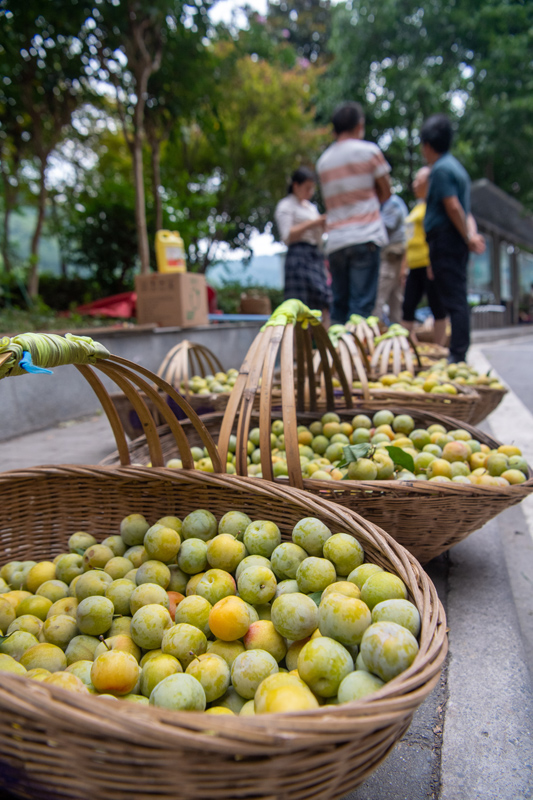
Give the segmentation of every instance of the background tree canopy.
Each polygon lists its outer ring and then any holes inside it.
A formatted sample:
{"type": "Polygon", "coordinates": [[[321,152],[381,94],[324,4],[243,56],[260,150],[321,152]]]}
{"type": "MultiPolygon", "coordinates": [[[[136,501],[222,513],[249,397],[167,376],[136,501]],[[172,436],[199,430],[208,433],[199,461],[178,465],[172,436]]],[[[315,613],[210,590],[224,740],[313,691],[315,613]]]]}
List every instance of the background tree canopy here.
{"type": "Polygon", "coordinates": [[[533,165],[529,156],[533,142],[533,4],[527,0],[382,0],[378,5],[356,0],[331,5],[330,0],[269,0],[266,17],[246,8],[248,23],[243,29],[210,22],[210,0],[108,0],[0,1],[0,106],[1,252],[3,271],[23,277],[32,296],[38,293],[38,245],[43,229],[59,236],[65,275],[81,271],[106,293],[130,285],[134,272],[154,264],[153,243],[157,228],[179,229],[186,243],[190,268],[204,270],[212,262],[221,243],[246,250],[253,231],[267,231],[291,170],[301,164],[312,165],[330,140],[329,117],[338,101],[358,99],[365,107],[367,138],[379,143],[392,164],[395,186],[409,201],[412,175],[421,163],[418,132],[425,117],[439,110],[450,114],[457,128],[455,150],[473,178],[487,177],[533,210],[533,165]],[[26,262],[16,257],[10,229],[13,211],[35,208],[31,253],[26,262]]]}

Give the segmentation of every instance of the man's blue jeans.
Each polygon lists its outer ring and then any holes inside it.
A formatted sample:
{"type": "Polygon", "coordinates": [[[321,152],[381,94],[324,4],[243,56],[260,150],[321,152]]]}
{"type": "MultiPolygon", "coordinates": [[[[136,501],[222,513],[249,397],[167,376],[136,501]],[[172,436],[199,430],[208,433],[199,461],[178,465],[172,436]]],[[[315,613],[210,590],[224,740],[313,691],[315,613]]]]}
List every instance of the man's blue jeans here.
{"type": "Polygon", "coordinates": [[[379,274],[380,249],[376,244],[369,242],[346,247],[329,254],[329,265],[332,281],[333,304],[331,314],[333,323],[345,324],[352,314],[358,314],[367,317],[371,315],[375,306],[379,274]]]}

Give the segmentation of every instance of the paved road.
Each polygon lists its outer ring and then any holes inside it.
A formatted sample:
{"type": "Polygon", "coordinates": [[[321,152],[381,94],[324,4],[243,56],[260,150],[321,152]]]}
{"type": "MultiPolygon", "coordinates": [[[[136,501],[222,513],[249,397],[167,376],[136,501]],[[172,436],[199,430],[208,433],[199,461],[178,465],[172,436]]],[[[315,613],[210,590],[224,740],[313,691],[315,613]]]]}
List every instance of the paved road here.
{"type": "MultiPolygon", "coordinates": [[[[504,513],[427,567],[447,611],[451,655],[439,686],[419,709],[406,736],[362,787],[348,795],[344,800],[526,800],[533,797],[533,692],[533,498],[504,513]]],[[[521,340],[476,346],[471,352],[470,360],[484,370],[492,366],[513,390],[484,425],[497,439],[518,442],[533,465],[533,376],[529,367],[533,356],[533,337],[521,340]]],[[[48,463],[96,463],[114,447],[106,419],[97,416],[0,444],[0,466],[2,470],[48,463]]]]}

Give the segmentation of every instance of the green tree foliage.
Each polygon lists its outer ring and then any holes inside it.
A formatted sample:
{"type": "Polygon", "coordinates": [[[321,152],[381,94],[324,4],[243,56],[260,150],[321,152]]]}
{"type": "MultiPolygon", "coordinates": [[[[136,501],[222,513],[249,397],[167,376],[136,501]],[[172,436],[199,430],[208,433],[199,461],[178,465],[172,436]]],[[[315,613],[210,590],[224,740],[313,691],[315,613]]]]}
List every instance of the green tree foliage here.
{"type": "Polygon", "coordinates": [[[74,0],[53,4],[27,0],[22,3],[0,0],[0,51],[3,79],[0,85],[0,129],[3,173],[8,177],[4,182],[4,237],[6,253],[8,253],[8,220],[5,216],[16,202],[16,193],[23,159],[31,157],[37,176],[37,220],[31,243],[30,270],[28,287],[30,296],[36,296],[38,289],[38,247],[44,221],[47,192],[46,174],[50,155],[63,137],[81,97],[82,56],[84,45],[83,24],[86,18],[82,8],[74,0]]]}
{"type": "Polygon", "coordinates": [[[312,63],[327,59],[328,46],[331,30],[331,5],[330,0],[268,0],[265,26],[270,37],[279,42],[285,41],[290,44],[297,56],[312,63]]]}
{"type": "Polygon", "coordinates": [[[173,216],[188,248],[190,264],[203,271],[211,261],[220,242],[226,242],[233,248],[247,248],[250,236],[256,230],[263,232],[272,223],[275,205],[285,193],[288,175],[302,163],[313,164],[325,141],[325,132],[314,125],[314,110],[309,101],[313,91],[314,72],[304,69],[287,70],[252,56],[234,58],[236,45],[223,41],[217,48],[218,68],[217,92],[210,108],[205,109],[201,124],[195,123],[177,128],[166,150],[163,162],[163,181],[168,193],[168,206],[175,208],[173,216]]]}

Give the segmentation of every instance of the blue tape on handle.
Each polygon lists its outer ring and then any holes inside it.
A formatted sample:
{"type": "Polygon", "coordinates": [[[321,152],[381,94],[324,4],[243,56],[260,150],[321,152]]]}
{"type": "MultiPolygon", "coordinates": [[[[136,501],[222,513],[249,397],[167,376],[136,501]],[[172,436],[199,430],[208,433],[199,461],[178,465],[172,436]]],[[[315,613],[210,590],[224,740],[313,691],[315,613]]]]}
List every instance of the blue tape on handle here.
{"type": "Polygon", "coordinates": [[[31,354],[29,351],[23,351],[23,356],[20,360],[19,364],[26,372],[31,373],[36,373],[53,374],[53,371],[48,369],[37,366],[33,364],[31,354]]]}

